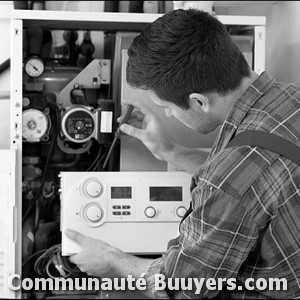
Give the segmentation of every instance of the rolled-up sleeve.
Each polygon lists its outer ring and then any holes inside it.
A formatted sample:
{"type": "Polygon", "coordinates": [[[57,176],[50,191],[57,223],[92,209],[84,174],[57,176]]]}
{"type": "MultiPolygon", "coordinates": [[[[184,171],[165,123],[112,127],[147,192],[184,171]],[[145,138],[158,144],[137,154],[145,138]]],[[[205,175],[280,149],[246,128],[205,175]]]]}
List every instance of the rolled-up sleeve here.
{"type": "Polygon", "coordinates": [[[147,271],[146,276],[149,288],[155,298],[193,298],[214,297],[219,293],[219,289],[226,283],[225,279],[236,278],[241,265],[247,257],[250,251],[255,247],[258,237],[258,228],[256,218],[262,218],[251,212],[249,208],[245,208],[245,199],[241,200],[236,199],[219,189],[207,185],[204,187],[196,187],[193,193],[193,212],[187,216],[180,226],[180,236],[169,242],[168,249],[164,256],[152,262],[147,271]],[[184,289],[174,290],[167,287],[164,291],[155,291],[155,274],[163,274],[167,279],[184,278],[186,283],[184,289]],[[204,283],[201,288],[193,284],[188,286],[188,278],[193,279],[204,279],[204,283]],[[206,280],[210,278],[214,278],[217,284],[215,290],[206,288],[206,280]]]}

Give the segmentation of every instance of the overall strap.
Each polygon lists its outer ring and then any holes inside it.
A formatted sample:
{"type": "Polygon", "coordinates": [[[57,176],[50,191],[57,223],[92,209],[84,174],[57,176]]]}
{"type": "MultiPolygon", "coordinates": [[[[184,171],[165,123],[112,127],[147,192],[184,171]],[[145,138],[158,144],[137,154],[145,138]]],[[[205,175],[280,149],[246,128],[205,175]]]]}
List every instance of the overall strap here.
{"type": "Polygon", "coordinates": [[[295,163],[300,166],[300,148],[291,142],[281,137],[271,133],[253,130],[248,130],[241,133],[236,136],[230,141],[226,147],[227,148],[244,145],[255,146],[266,149],[283,156],[287,158],[295,163]]]}

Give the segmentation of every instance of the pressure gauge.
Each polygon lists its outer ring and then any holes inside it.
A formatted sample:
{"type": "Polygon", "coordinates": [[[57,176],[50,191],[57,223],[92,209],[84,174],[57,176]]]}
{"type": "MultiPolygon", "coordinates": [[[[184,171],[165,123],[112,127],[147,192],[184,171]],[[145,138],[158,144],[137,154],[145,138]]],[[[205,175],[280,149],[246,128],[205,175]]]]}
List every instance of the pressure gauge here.
{"type": "Polygon", "coordinates": [[[25,62],[24,68],[27,75],[33,78],[37,78],[37,77],[41,76],[44,71],[45,67],[45,65],[42,59],[37,56],[30,56],[25,62]]]}

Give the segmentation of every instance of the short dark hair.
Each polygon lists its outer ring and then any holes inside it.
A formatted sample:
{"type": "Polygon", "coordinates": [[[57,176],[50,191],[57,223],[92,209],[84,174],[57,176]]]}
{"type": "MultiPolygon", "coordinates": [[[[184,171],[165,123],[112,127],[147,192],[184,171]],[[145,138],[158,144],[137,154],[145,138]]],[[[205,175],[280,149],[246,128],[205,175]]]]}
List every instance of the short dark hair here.
{"type": "Polygon", "coordinates": [[[189,105],[187,100],[191,92],[203,93],[216,92],[220,94],[225,94],[238,87],[243,77],[249,76],[250,70],[245,58],[232,39],[225,26],[213,16],[203,11],[193,9],[185,10],[179,9],[167,13],[149,25],[136,37],[128,50],[129,57],[126,72],[127,82],[134,87],[153,90],[159,98],[174,103],[180,107],[187,109],[189,105]]]}

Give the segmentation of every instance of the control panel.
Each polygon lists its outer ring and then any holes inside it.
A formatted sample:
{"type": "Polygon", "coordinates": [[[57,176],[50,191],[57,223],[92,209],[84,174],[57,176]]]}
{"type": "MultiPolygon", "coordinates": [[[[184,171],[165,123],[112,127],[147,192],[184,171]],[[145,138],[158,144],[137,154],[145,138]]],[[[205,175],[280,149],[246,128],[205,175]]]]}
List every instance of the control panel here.
{"type": "Polygon", "coordinates": [[[61,214],[62,248],[63,255],[68,255],[80,251],[80,247],[64,235],[64,229],[73,229],[91,237],[100,239],[126,252],[147,254],[162,253],[166,250],[168,241],[178,235],[178,226],[180,221],[185,214],[191,200],[189,188],[190,184],[190,175],[184,172],[60,172],[61,182],[61,214]]]}

